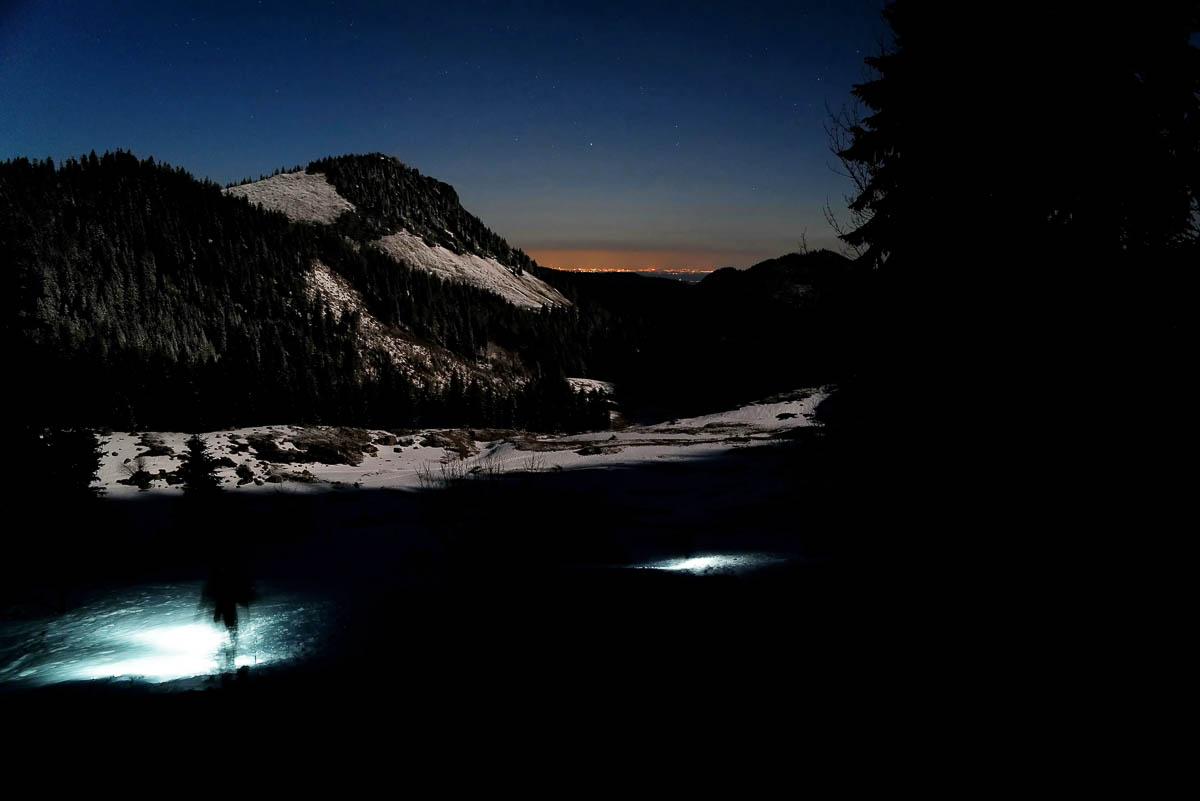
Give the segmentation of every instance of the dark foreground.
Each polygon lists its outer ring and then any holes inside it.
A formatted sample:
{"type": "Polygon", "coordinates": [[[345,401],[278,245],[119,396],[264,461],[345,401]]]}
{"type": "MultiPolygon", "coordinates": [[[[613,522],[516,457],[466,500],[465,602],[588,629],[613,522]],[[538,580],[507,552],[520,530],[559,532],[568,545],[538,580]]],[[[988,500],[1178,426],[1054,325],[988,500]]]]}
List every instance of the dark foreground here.
{"type": "Polygon", "coordinates": [[[611,703],[670,707],[788,704],[821,695],[825,680],[862,667],[848,656],[862,651],[869,617],[867,579],[847,573],[845,556],[832,546],[848,543],[844,492],[823,468],[821,435],[809,433],[803,441],[733,452],[719,459],[618,470],[568,472],[480,479],[421,493],[359,491],[318,495],[218,496],[204,503],[149,497],[100,503],[87,520],[85,536],[67,530],[57,535],[72,546],[50,553],[42,540],[28,542],[6,577],[8,630],[31,617],[49,620],[114,588],[154,582],[201,582],[216,570],[243,572],[260,586],[286,587],[290,597],[310,598],[331,610],[314,647],[296,658],[155,685],[128,677],[44,684],[0,681],[8,700],[42,701],[141,696],[185,705],[215,698],[251,697],[365,703],[370,710],[425,712],[509,703],[527,707],[611,703]],[[721,554],[772,554],[773,560],[747,570],[659,570],[645,565],[721,554]]]}

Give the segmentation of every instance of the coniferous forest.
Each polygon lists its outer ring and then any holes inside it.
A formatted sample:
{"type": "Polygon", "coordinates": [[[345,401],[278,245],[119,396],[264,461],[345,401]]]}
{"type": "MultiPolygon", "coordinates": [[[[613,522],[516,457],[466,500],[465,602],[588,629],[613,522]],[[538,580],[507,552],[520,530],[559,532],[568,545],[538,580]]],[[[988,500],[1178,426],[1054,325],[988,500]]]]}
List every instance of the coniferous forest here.
{"type": "Polygon", "coordinates": [[[196,180],[182,171],[119,152],[64,162],[13,160],[0,169],[6,213],[2,238],[13,285],[5,318],[26,391],[17,399],[25,420],[125,427],[212,427],[278,419],[400,426],[426,424],[512,425],[548,429],[585,425],[599,416],[561,380],[572,354],[555,351],[569,322],[560,314],[523,312],[490,294],[409,269],[372,250],[356,251],[339,235],[224,196],[216,184],[196,180]],[[442,389],[414,383],[379,355],[356,348],[353,315],[338,317],[305,292],[304,273],[317,257],[362,289],[381,318],[471,360],[489,339],[520,352],[525,370],[507,391],[459,379],[442,389]]]}
{"type": "MultiPolygon", "coordinates": [[[[395,427],[465,425],[561,430],[607,427],[608,402],[572,391],[563,378],[569,375],[615,380],[630,401],[698,410],[830,376],[837,304],[772,299],[773,288],[739,294],[632,276],[581,276],[541,268],[461,208],[453,188],[380,155],[326,159],[313,163],[356,208],[328,226],[301,223],[223,193],[220,186],[167,165],[120,151],[55,162],[17,159],[0,164],[0,194],[4,206],[0,242],[11,287],[5,319],[23,391],[14,399],[29,424],[196,430],[286,421],[395,427]],[[317,259],[357,288],[368,310],[383,324],[476,365],[491,345],[518,356],[498,374],[454,375],[441,385],[403,373],[382,353],[356,343],[356,314],[338,315],[306,290],[305,275],[317,259]],[[491,293],[406,266],[366,243],[394,230],[410,230],[452,250],[496,258],[515,272],[532,271],[573,301],[571,308],[521,309],[491,293]]],[[[814,279],[836,299],[851,273],[840,256],[812,254],[805,263],[832,279],[814,279]]],[[[750,275],[727,276],[724,288],[756,285],[750,275]]]]}

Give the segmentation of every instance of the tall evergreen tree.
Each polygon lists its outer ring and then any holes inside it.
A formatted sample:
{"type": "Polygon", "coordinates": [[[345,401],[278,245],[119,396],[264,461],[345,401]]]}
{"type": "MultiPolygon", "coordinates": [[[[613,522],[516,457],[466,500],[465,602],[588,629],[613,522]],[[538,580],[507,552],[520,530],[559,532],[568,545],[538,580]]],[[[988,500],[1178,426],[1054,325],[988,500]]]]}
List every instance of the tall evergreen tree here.
{"type": "Polygon", "coordinates": [[[897,0],[884,11],[895,38],[885,52],[866,60],[875,75],[852,90],[865,115],[837,120],[834,146],[857,183],[850,207],[857,224],[842,237],[861,250],[875,274],[870,337],[858,363],[859,421],[865,433],[860,463],[878,465],[871,486],[886,487],[897,503],[937,508],[956,496],[980,509],[994,507],[980,497],[1014,480],[999,468],[1020,464],[1025,499],[1083,475],[1075,460],[1092,441],[1102,418],[1095,400],[1112,381],[1137,381],[1156,406],[1175,404],[1189,313],[1179,301],[1197,262],[1200,213],[1200,56],[1189,40],[1198,28],[1195,3],[1149,3],[1134,13],[1091,5],[985,5],[897,0]],[[935,484],[942,500],[929,497],[935,484]]]}
{"type": "Polygon", "coordinates": [[[102,490],[91,486],[97,479],[102,456],[98,440],[94,432],[83,429],[45,428],[25,426],[18,429],[17,464],[27,479],[32,477],[39,491],[74,502],[98,495],[102,490]]]}
{"type": "Polygon", "coordinates": [[[876,267],[897,256],[909,271],[954,262],[969,272],[978,262],[1031,273],[1046,266],[1040,248],[1097,255],[1161,253],[1195,245],[1198,230],[1197,182],[1200,178],[1200,56],[1188,38],[1199,27],[1195,3],[1153,3],[1137,15],[1081,7],[1051,11],[1018,5],[977,10],[955,3],[897,1],[883,12],[896,37],[890,50],[865,60],[876,77],[854,87],[853,94],[869,112],[864,118],[839,120],[839,156],[859,181],[850,208],[864,217],[843,239],[863,249],[876,267]],[[1032,251],[1034,265],[1028,271],[1009,257],[1032,251]],[[952,252],[940,259],[929,259],[933,247],[952,252]]]}

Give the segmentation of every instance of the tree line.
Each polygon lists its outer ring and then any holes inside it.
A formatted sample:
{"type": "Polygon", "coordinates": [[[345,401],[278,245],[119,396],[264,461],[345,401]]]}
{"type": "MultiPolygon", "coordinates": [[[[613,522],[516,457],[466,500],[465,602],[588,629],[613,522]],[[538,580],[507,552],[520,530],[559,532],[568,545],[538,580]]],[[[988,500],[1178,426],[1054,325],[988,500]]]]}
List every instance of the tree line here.
{"type": "Polygon", "coordinates": [[[606,418],[598,399],[565,397],[563,376],[585,368],[582,347],[573,337],[570,310],[522,311],[494,295],[398,264],[370,248],[354,249],[337,232],[299,223],[221,193],[220,187],[173,168],[120,151],[65,161],[14,159],[0,165],[0,194],[5,208],[0,233],[10,287],[4,320],[23,388],[18,404],[25,419],[50,425],[193,428],[283,420],[400,426],[466,423],[521,426],[536,430],[588,427],[606,418]],[[381,321],[477,364],[490,341],[520,355],[509,374],[456,376],[448,383],[405,374],[381,353],[363,350],[356,341],[357,318],[338,314],[307,292],[305,275],[317,258],[352,282],[381,321]]]}

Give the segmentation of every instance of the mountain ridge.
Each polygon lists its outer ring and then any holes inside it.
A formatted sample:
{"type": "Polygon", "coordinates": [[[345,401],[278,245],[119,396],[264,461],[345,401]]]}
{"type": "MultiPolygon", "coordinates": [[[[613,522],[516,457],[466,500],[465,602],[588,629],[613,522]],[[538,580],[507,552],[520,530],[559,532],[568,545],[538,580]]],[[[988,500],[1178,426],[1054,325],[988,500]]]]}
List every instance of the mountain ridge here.
{"type": "Polygon", "coordinates": [[[528,270],[536,266],[532,259],[508,243],[462,207],[452,186],[412,169],[394,157],[374,154],[328,157],[311,162],[303,171],[280,173],[264,179],[228,187],[223,192],[287,214],[293,221],[327,225],[361,246],[373,246],[405,264],[490,291],[523,308],[536,309],[546,305],[569,306],[571,302],[528,270]]]}

